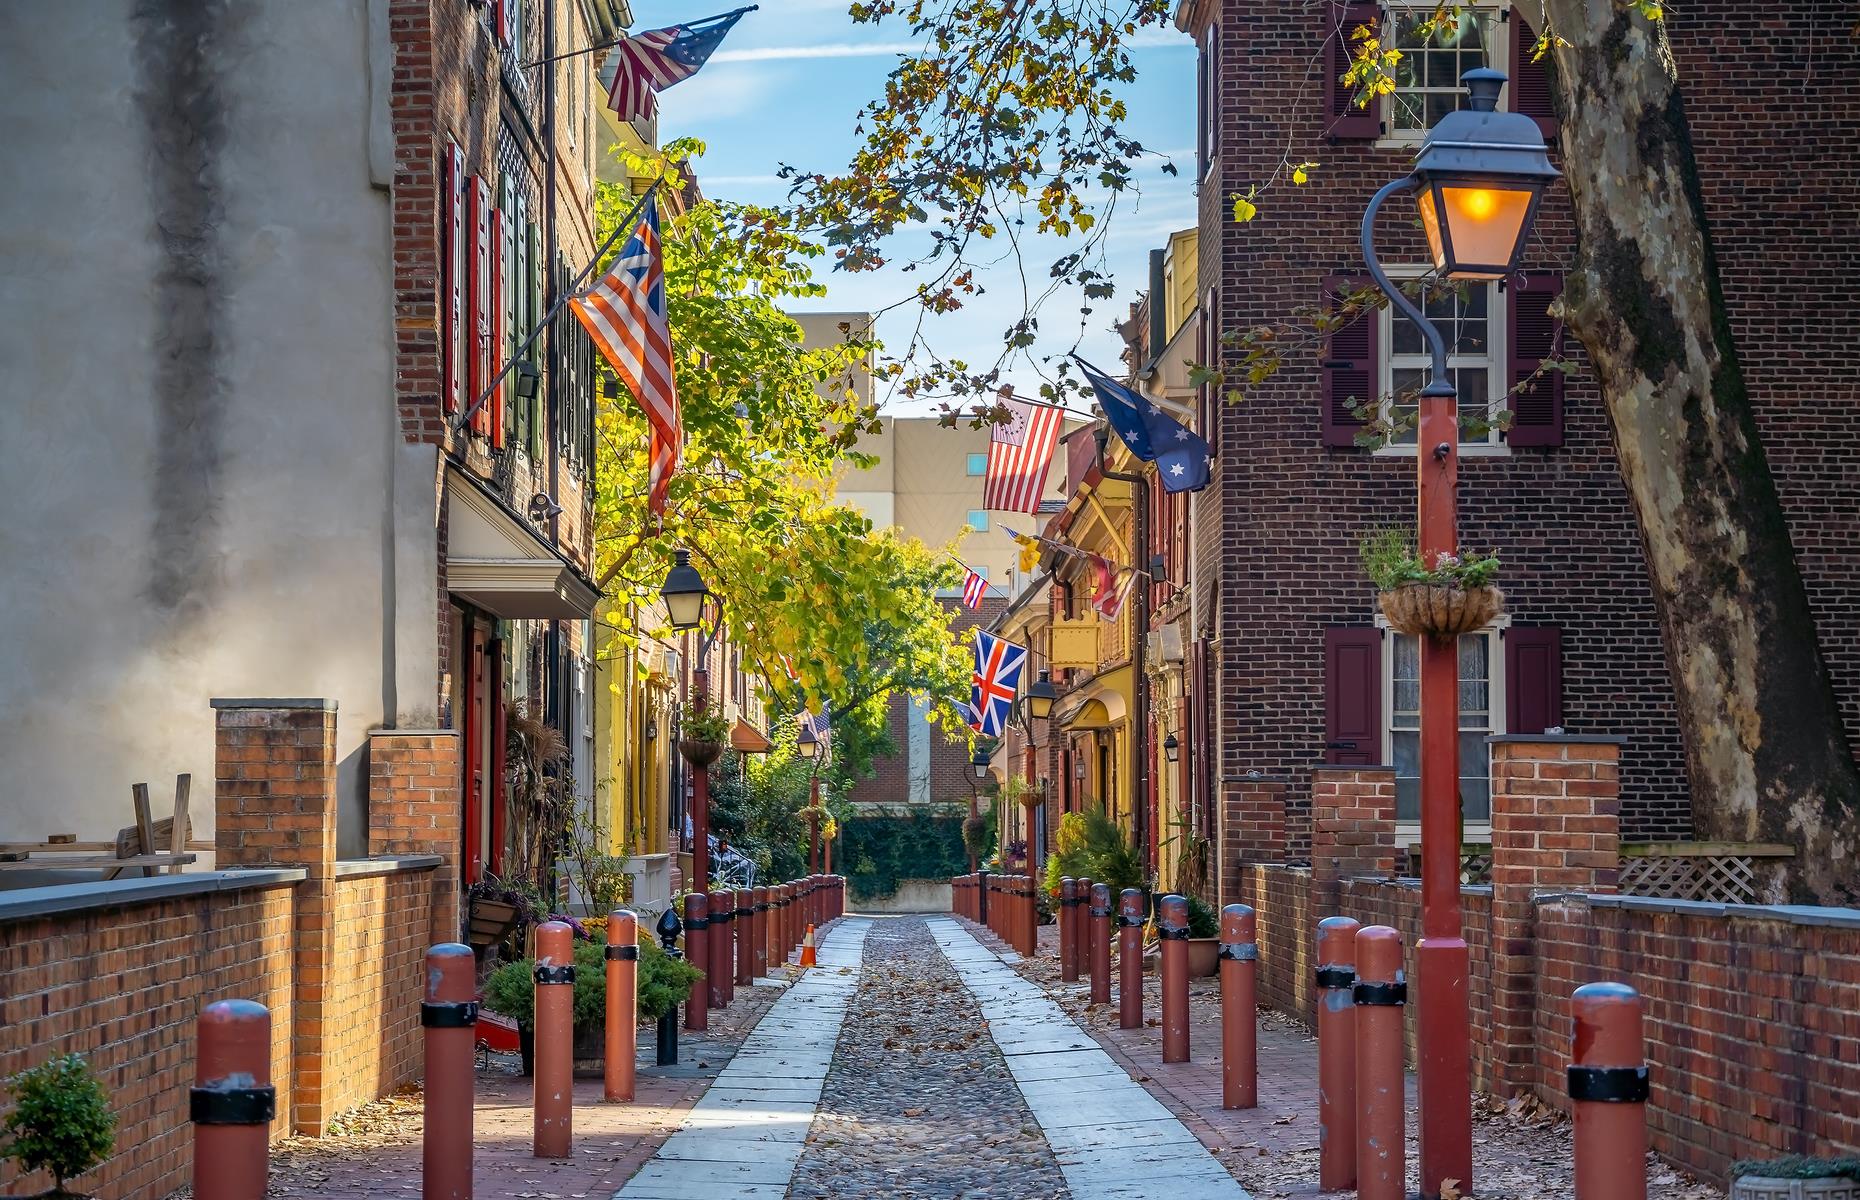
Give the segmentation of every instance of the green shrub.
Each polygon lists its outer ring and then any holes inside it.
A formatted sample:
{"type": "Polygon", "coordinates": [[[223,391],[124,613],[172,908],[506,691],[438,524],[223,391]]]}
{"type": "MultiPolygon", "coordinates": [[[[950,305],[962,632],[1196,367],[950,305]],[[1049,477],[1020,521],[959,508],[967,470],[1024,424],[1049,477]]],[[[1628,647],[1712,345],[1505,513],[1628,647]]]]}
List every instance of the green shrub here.
{"type": "Polygon", "coordinates": [[[1817,1158],[1800,1155],[1793,1155],[1771,1160],[1741,1160],[1732,1165],[1731,1181],[1746,1176],[1791,1179],[1845,1178],[1860,1181],[1860,1158],[1817,1158]]]}
{"type": "Polygon", "coordinates": [[[836,862],[845,864],[850,889],[856,899],[873,899],[895,895],[901,879],[945,879],[967,871],[967,854],[963,834],[964,817],[915,809],[905,814],[861,815],[844,822],[835,852],[836,862]]]}
{"type": "Polygon", "coordinates": [[[704,976],[703,972],[683,959],[673,959],[657,946],[641,945],[637,994],[638,1020],[642,1023],[653,1023],[672,1010],[687,997],[693,984],[704,976]]]}
{"type": "Polygon", "coordinates": [[[0,1154],[17,1161],[25,1172],[43,1170],[53,1175],[57,1185],[53,1195],[65,1194],[64,1183],[101,1163],[113,1150],[116,1121],[104,1090],[80,1055],[70,1054],[19,1073],[5,1082],[15,1101],[15,1107],[0,1124],[0,1154]]]}
{"type": "Polygon", "coordinates": [[[1495,581],[1500,563],[1495,555],[1442,555],[1431,568],[1415,553],[1407,530],[1390,527],[1365,536],[1359,544],[1359,556],[1365,572],[1379,591],[1389,591],[1410,584],[1429,584],[1461,588],[1489,587],[1495,581]]]}
{"type": "Polygon", "coordinates": [[[1220,932],[1220,923],[1219,916],[1211,906],[1197,896],[1191,894],[1187,895],[1188,934],[1192,938],[1211,938],[1218,937],[1220,932]]]}
{"type": "MultiPolygon", "coordinates": [[[[638,971],[638,1018],[641,1022],[656,1021],[683,997],[702,972],[685,962],[671,960],[656,944],[642,943],[638,971]]],[[[500,965],[486,980],[482,991],[486,1007],[516,1021],[523,1030],[534,1029],[534,959],[524,959],[500,965]]],[[[602,944],[578,940],[575,944],[574,1024],[577,1030],[600,1028],[605,1020],[605,962],[602,944]]]]}

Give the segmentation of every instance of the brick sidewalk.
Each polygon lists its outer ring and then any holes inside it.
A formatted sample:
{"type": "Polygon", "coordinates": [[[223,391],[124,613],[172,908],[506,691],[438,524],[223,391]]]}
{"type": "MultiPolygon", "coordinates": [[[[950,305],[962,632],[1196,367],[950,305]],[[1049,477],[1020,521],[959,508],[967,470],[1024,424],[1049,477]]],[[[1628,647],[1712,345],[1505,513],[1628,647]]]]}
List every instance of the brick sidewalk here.
{"type": "MultiPolygon", "coordinates": [[[[474,1187],[476,1200],[516,1200],[539,1197],[609,1197],[651,1157],[783,990],[757,987],[737,990],[735,1004],[710,1013],[708,1032],[696,1034],[680,1029],[680,1066],[663,1068],[654,1065],[654,1028],[642,1025],[635,1104],[605,1104],[600,1078],[576,1079],[573,1157],[562,1161],[532,1157],[531,1080],[520,1075],[513,1056],[498,1056],[479,1070],[476,1095],[474,1187]]],[[[417,1092],[367,1105],[336,1124],[343,1132],[325,1138],[287,1138],[273,1146],[269,1196],[353,1200],[420,1194],[421,1114],[417,1092]]],[[[182,1200],[190,1194],[185,1188],[169,1200],[182,1200]]]]}

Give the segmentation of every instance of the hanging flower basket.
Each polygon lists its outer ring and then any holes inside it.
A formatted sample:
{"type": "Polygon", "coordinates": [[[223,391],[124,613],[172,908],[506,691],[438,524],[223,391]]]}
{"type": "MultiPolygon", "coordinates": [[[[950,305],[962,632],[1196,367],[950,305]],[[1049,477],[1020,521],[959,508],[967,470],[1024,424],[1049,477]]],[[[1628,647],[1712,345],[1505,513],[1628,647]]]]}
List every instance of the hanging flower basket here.
{"type": "Polygon", "coordinates": [[[700,768],[707,768],[719,758],[725,749],[724,742],[686,738],[680,740],[678,744],[680,752],[687,761],[700,768]]]}
{"type": "Polygon", "coordinates": [[[1440,638],[1450,638],[1485,627],[1503,611],[1503,593],[1494,586],[1465,588],[1431,583],[1415,583],[1379,592],[1379,604],[1392,628],[1401,633],[1414,636],[1429,635],[1440,638]]]}
{"type": "Polygon", "coordinates": [[[475,898],[470,901],[468,911],[468,942],[476,948],[501,943],[516,927],[520,914],[517,905],[487,898],[475,898]]]}

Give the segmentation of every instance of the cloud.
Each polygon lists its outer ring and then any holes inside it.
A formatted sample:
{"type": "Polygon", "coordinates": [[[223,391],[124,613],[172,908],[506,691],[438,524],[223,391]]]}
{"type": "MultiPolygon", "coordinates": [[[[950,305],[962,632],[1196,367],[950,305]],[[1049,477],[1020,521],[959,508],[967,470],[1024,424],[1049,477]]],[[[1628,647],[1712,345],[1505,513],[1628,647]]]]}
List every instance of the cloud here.
{"type": "MultiPolygon", "coordinates": [[[[916,53],[925,48],[927,42],[889,41],[888,42],[826,43],[816,45],[751,47],[718,50],[709,59],[713,62],[746,62],[779,61],[830,58],[883,57],[916,53]]],[[[1141,30],[1126,43],[1133,49],[1194,49],[1194,41],[1183,35],[1164,30],[1141,30]]]]}

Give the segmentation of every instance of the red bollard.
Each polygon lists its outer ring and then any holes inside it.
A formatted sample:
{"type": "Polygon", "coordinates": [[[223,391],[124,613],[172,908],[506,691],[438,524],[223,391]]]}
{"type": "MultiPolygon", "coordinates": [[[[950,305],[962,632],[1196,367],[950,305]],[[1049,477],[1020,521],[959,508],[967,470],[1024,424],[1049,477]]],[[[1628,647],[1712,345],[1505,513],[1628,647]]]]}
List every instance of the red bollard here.
{"type": "Polygon", "coordinates": [[[275,1088],[271,1085],[271,1018],[267,1007],[249,1000],[226,1000],[208,1005],[198,1019],[196,1082],[190,1093],[190,1119],[194,1125],[193,1195],[199,1200],[257,1200],[267,1193],[269,1125],[276,1112],[275,1088]]]}
{"type": "Polygon", "coordinates": [[[734,951],[733,936],[734,897],[732,892],[714,889],[709,895],[708,970],[709,982],[707,998],[711,1008],[726,1008],[733,998],[734,951]]]}
{"type": "Polygon", "coordinates": [[[1186,897],[1169,893],[1159,899],[1158,920],[1160,942],[1160,957],[1162,1028],[1162,1060],[1166,1063],[1189,1062],[1190,1057],[1187,944],[1188,932],[1188,913],[1186,897]]]}
{"type": "Polygon", "coordinates": [[[1038,884],[1030,877],[1023,880],[1023,894],[1025,906],[1023,932],[1026,948],[1024,952],[1027,957],[1037,957],[1039,950],[1038,933],[1040,925],[1038,884]]]}
{"type": "Polygon", "coordinates": [[[1222,1021],[1223,1109],[1247,1109],[1257,1107],[1257,968],[1256,915],[1254,909],[1241,903],[1223,907],[1220,936],[1219,966],[1222,1021]]]}
{"type": "Polygon", "coordinates": [[[1584,1200],[1644,1200],[1648,1196],[1646,1162],[1648,1152],[1645,1108],[1649,1093],[1649,1075],[1644,1059],[1641,998],[1635,989],[1622,983],[1602,982],[1580,986],[1572,995],[1573,1045],[1567,1080],[1574,1113],[1574,1169],[1576,1194],[1584,1200]]]}
{"type": "Polygon", "coordinates": [[[1358,1200],[1405,1200],[1405,1083],[1403,1067],[1403,1009],[1407,997],[1400,932],[1388,926],[1371,926],[1360,929],[1355,937],[1359,979],[1353,988],[1356,1028],[1358,1200]]]}
{"type": "Polygon", "coordinates": [[[1142,961],[1142,927],[1144,923],[1144,904],[1141,890],[1127,887],[1120,894],[1119,925],[1119,950],[1120,1028],[1127,1029],[1141,1028],[1143,1024],[1142,961]]]}
{"type": "Polygon", "coordinates": [[[475,1026],[479,1007],[475,1000],[476,963],[471,947],[454,942],[431,946],[426,955],[421,1019],[424,1033],[422,1200],[471,1200],[473,1189],[475,1058],[475,1026]]]}
{"type": "Polygon", "coordinates": [[[1061,979],[1066,982],[1075,982],[1079,977],[1077,922],[1079,900],[1077,880],[1070,876],[1063,876],[1060,881],[1059,916],[1061,979]]]}
{"type": "Polygon", "coordinates": [[[768,973],[768,959],[769,890],[765,885],[752,889],[752,913],[750,923],[752,959],[752,980],[766,977],[768,973]]]}
{"type": "Polygon", "coordinates": [[[1108,885],[1094,882],[1089,889],[1089,931],[1088,935],[1090,988],[1089,999],[1090,1004],[1109,1004],[1111,998],[1110,943],[1111,893],[1108,885]]]}
{"type": "Polygon", "coordinates": [[[737,889],[734,893],[734,909],[732,926],[736,950],[734,983],[737,987],[750,987],[754,977],[753,914],[753,891],[746,889],[737,889]]]}
{"type": "Polygon", "coordinates": [[[1319,922],[1316,938],[1317,1035],[1319,1051],[1320,1188],[1325,1191],[1346,1190],[1356,1185],[1356,1041],[1353,990],[1356,979],[1355,939],[1360,924],[1348,917],[1329,917],[1319,922]]]}
{"type": "Polygon", "coordinates": [[[611,1102],[631,1102],[635,1097],[635,1075],[637,1044],[637,979],[639,952],[636,914],[624,909],[616,909],[609,914],[605,955],[604,1098],[611,1102]]]}
{"type": "Polygon", "coordinates": [[[533,1090],[533,1156],[540,1158],[568,1158],[572,1156],[573,1071],[573,999],[574,987],[573,930],[566,922],[548,921],[535,928],[535,1044],[533,1090]]]}
{"type": "MultiPolygon", "coordinates": [[[[702,972],[708,970],[708,898],[706,894],[693,892],[686,895],[683,914],[684,954],[687,961],[702,972]]],[[[708,1024],[708,988],[705,979],[700,978],[691,985],[685,1009],[685,1028],[694,1031],[706,1031],[708,1024]]]]}

